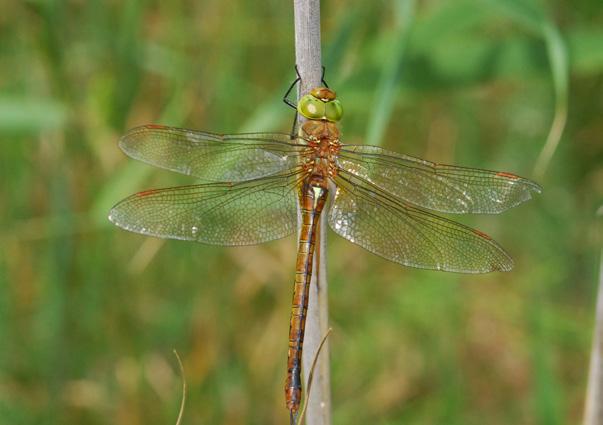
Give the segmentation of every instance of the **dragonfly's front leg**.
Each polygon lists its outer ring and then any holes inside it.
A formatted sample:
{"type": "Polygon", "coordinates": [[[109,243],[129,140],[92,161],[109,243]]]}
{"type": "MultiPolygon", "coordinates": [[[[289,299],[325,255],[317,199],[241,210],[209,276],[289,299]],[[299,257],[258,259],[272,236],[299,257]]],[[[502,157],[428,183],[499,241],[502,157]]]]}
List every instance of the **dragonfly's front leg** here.
{"type": "MultiPolygon", "coordinates": [[[[301,82],[301,76],[297,65],[295,65],[295,69],[297,77],[296,78],[289,87],[285,93],[282,100],[287,105],[296,111],[294,118],[292,127],[291,134],[295,134],[296,129],[298,121],[297,102],[292,101],[289,97],[294,88],[301,82]]],[[[329,87],[325,80],[325,68],[326,67],[322,66],[321,82],[325,88],[329,87]]]]}

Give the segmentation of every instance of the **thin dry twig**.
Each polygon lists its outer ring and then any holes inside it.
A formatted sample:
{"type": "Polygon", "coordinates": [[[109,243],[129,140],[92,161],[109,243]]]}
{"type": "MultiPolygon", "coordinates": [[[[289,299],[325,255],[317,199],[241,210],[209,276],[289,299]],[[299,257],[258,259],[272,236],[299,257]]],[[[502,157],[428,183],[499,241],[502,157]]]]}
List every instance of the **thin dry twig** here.
{"type": "Polygon", "coordinates": [[[332,331],[332,328],[329,328],[326,333],[322,339],[314,358],[312,365],[309,372],[309,377],[306,386],[306,394],[303,407],[300,414],[299,419],[300,423],[303,421],[310,397],[313,379],[313,376],[318,359],[321,351],[323,347],[326,342],[328,337],[332,331]]]}
{"type": "MultiPolygon", "coordinates": [[[[322,73],[320,37],[320,0],[294,0],[295,40],[296,65],[301,79],[299,87],[298,97],[309,92],[312,88],[320,86],[322,73]]],[[[304,380],[308,382],[310,368],[305,366],[313,363],[313,354],[317,352],[323,335],[328,331],[328,304],[326,270],[326,214],[322,214],[317,239],[311,283],[304,340],[304,349],[302,357],[304,380]]],[[[318,359],[316,367],[317,372],[312,399],[308,402],[306,421],[307,425],[331,425],[331,419],[329,350],[327,341],[323,349],[323,355],[318,359]]],[[[301,117],[299,124],[303,124],[303,117],[301,117]]]]}
{"type": "Polygon", "coordinates": [[[183,415],[185,406],[186,394],[186,382],[184,374],[184,370],[182,362],[176,350],[174,348],[173,352],[178,362],[182,383],[182,397],[179,412],[177,419],[176,425],[181,425],[183,415]]]}
{"type": "MultiPolygon", "coordinates": [[[[600,270],[595,321],[595,327],[591,353],[590,366],[583,424],[586,425],[603,425],[603,364],[602,360],[603,352],[603,250],[602,248],[600,260],[600,270]]],[[[598,216],[603,216],[603,206],[598,211],[598,216]]]]}

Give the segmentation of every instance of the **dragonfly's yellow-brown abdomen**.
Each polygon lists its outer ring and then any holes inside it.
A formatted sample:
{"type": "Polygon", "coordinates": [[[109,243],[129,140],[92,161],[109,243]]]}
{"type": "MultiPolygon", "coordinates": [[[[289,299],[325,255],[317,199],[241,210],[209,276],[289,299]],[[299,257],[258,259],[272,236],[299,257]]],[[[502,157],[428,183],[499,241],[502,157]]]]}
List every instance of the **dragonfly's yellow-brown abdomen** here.
{"type": "Polygon", "coordinates": [[[299,194],[301,218],[302,219],[298,249],[290,325],[287,379],[285,385],[286,406],[293,414],[298,411],[301,399],[302,384],[301,379],[302,355],[306,317],[308,306],[309,290],[312,273],[314,249],[315,247],[318,223],[328,196],[328,190],[326,186],[326,181],[321,175],[313,175],[301,186],[299,194]]]}

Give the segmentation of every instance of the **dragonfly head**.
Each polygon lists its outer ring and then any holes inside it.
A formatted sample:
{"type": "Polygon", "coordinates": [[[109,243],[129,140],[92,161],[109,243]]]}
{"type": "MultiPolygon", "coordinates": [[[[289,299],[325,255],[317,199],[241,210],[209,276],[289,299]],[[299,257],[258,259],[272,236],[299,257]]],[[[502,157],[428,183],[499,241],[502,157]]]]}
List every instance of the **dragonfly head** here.
{"type": "Polygon", "coordinates": [[[342,118],[343,110],[340,102],[336,97],[336,93],[331,89],[324,87],[318,87],[311,90],[310,93],[302,97],[298,103],[297,111],[306,118],[312,120],[324,120],[332,122],[337,122],[342,118]]]}

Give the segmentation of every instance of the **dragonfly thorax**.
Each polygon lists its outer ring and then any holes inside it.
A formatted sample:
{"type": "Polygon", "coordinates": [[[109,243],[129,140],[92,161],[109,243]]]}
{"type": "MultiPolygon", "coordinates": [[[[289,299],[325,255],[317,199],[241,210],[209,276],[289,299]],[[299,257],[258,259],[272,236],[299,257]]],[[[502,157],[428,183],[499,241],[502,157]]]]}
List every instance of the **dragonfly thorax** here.
{"type": "Polygon", "coordinates": [[[303,166],[308,173],[320,175],[327,177],[335,177],[337,169],[336,164],[336,159],[341,147],[339,139],[339,131],[336,125],[332,122],[320,120],[311,120],[304,123],[301,129],[302,135],[307,142],[310,149],[308,154],[304,158],[303,166]]]}

